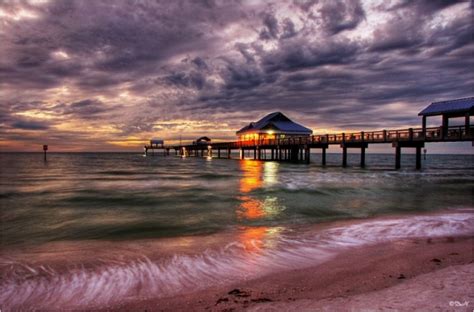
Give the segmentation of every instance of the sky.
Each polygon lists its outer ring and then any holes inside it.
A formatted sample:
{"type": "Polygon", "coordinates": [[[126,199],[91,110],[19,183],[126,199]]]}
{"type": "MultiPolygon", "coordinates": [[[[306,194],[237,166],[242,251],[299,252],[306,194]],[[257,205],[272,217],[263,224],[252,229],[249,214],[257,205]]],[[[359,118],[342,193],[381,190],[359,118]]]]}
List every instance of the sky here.
{"type": "MultiPolygon", "coordinates": [[[[280,111],[319,134],[341,132],[419,127],[422,123],[417,115],[430,102],[474,96],[474,75],[473,4],[468,1],[433,0],[361,1],[314,0],[272,1],[243,0],[136,1],[0,0],[0,143],[2,151],[38,151],[43,143],[53,151],[141,151],[144,144],[152,137],[163,138],[169,143],[184,142],[205,135],[215,140],[234,140],[236,130],[270,112],[280,111]]],[[[471,143],[441,146],[438,150],[472,151],[471,143]]],[[[441,122],[434,118],[428,123],[437,127],[441,122]]]]}

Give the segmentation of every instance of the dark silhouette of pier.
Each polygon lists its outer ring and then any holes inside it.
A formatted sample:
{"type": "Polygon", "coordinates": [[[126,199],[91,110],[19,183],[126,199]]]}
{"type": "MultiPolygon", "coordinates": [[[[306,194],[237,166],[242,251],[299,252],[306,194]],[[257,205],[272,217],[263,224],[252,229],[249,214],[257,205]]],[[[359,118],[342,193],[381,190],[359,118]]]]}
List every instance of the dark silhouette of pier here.
{"type": "Polygon", "coordinates": [[[395,168],[400,169],[402,148],[414,148],[416,152],[416,169],[421,169],[421,153],[426,143],[445,142],[458,142],[469,141],[474,143],[474,129],[470,123],[470,118],[474,112],[474,97],[458,99],[432,103],[418,114],[422,119],[422,127],[396,130],[364,131],[359,132],[317,135],[308,135],[313,131],[293,122],[279,112],[270,114],[255,123],[251,123],[237,132],[237,134],[251,132],[253,139],[245,139],[245,135],[241,135],[238,141],[228,142],[212,142],[206,137],[207,141],[185,144],[175,145],[153,144],[154,140],[144,147],[147,156],[149,149],[153,155],[155,149],[163,149],[163,155],[170,155],[170,150],[174,150],[175,154],[183,157],[192,156],[231,158],[233,149],[239,151],[240,159],[251,158],[255,160],[289,161],[306,163],[310,162],[311,149],[321,149],[322,165],[326,165],[326,151],[329,145],[339,145],[342,149],[342,166],[347,167],[347,149],[360,149],[360,166],[365,168],[365,151],[370,144],[382,144],[391,143],[395,151],[395,168]],[[427,128],[427,118],[434,116],[442,116],[442,126],[427,128]],[[464,126],[449,126],[449,118],[464,118],[464,126]],[[279,127],[282,123],[288,128],[287,136],[271,137],[275,130],[282,133],[285,126],[279,127]],[[301,133],[309,133],[299,136],[290,133],[295,129],[301,133]]]}
{"type": "Polygon", "coordinates": [[[173,150],[175,156],[190,157],[188,156],[204,157],[231,158],[232,151],[238,151],[241,159],[250,158],[256,160],[289,161],[310,163],[310,149],[321,149],[322,166],[326,164],[326,151],[329,145],[339,145],[342,149],[342,166],[347,167],[347,149],[360,149],[360,166],[365,168],[365,151],[370,144],[382,144],[391,143],[395,150],[395,168],[400,169],[402,148],[414,148],[416,152],[416,168],[421,169],[421,153],[425,143],[438,142],[457,142],[474,141],[474,127],[452,126],[446,129],[442,127],[424,128],[414,128],[394,130],[366,131],[359,132],[293,137],[282,139],[262,139],[202,144],[162,145],[145,145],[145,155],[155,150],[162,150],[162,155],[171,155],[173,150]]]}

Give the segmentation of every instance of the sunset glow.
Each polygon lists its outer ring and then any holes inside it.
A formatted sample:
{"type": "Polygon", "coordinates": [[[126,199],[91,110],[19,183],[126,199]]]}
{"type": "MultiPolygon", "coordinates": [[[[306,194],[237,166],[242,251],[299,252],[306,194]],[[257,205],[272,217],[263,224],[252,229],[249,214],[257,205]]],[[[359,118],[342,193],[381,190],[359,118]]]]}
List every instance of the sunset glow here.
{"type": "Polygon", "coordinates": [[[137,151],[152,137],[164,138],[167,143],[188,142],[205,135],[216,141],[236,140],[235,131],[247,123],[273,111],[281,111],[318,133],[416,127],[421,123],[416,114],[431,101],[472,96],[473,75],[471,4],[467,1],[442,2],[434,1],[291,1],[275,3],[264,1],[226,1],[207,4],[196,1],[129,3],[118,1],[8,1],[0,3],[0,66],[2,151],[36,151],[41,144],[49,144],[52,151],[72,150],[137,151]]]}

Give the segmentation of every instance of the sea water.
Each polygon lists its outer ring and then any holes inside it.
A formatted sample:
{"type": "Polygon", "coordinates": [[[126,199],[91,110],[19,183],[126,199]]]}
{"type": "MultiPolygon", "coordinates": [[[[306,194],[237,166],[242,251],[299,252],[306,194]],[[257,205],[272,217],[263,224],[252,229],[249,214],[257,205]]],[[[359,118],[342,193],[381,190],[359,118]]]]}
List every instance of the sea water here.
{"type": "Polygon", "coordinates": [[[275,271],[314,265],[325,261],[345,249],[399,238],[456,235],[472,235],[474,231],[473,199],[474,173],[474,155],[428,155],[421,171],[414,170],[414,155],[403,155],[401,171],[393,170],[394,156],[385,154],[367,154],[366,169],[357,168],[358,155],[349,154],[349,168],[340,168],[340,155],[328,154],[328,166],[322,168],[318,154],[313,155],[311,164],[246,160],[164,156],[145,157],[138,153],[49,153],[46,162],[39,153],[1,153],[0,158],[1,247],[0,264],[0,305],[5,308],[28,308],[101,307],[127,299],[167,296],[209,286],[230,279],[234,281],[254,278],[275,271]]]}

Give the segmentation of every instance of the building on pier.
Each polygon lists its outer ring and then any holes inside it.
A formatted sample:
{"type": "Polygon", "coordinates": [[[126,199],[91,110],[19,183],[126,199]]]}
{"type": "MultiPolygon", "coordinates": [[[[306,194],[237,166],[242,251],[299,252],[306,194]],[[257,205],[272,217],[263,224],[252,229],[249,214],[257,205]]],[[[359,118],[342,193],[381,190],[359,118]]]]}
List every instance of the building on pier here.
{"type": "Polygon", "coordinates": [[[280,112],[275,112],[265,116],[257,122],[252,122],[239,130],[236,133],[240,141],[271,139],[283,139],[295,136],[301,137],[308,136],[308,137],[312,134],[312,130],[292,121],[286,116],[280,112]]]}
{"type": "Polygon", "coordinates": [[[464,98],[446,101],[434,102],[420,112],[418,115],[422,117],[422,132],[425,133],[427,128],[426,126],[427,122],[427,117],[438,116],[442,116],[441,137],[444,138],[448,136],[450,128],[449,123],[449,118],[454,118],[465,117],[465,123],[466,135],[472,135],[470,132],[470,118],[474,113],[474,97],[467,97],[469,98],[464,98]]]}
{"type": "Polygon", "coordinates": [[[211,139],[209,138],[210,137],[204,136],[197,139],[197,140],[193,142],[193,144],[198,145],[206,144],[207,145],[211,143],[211,139]]]}

